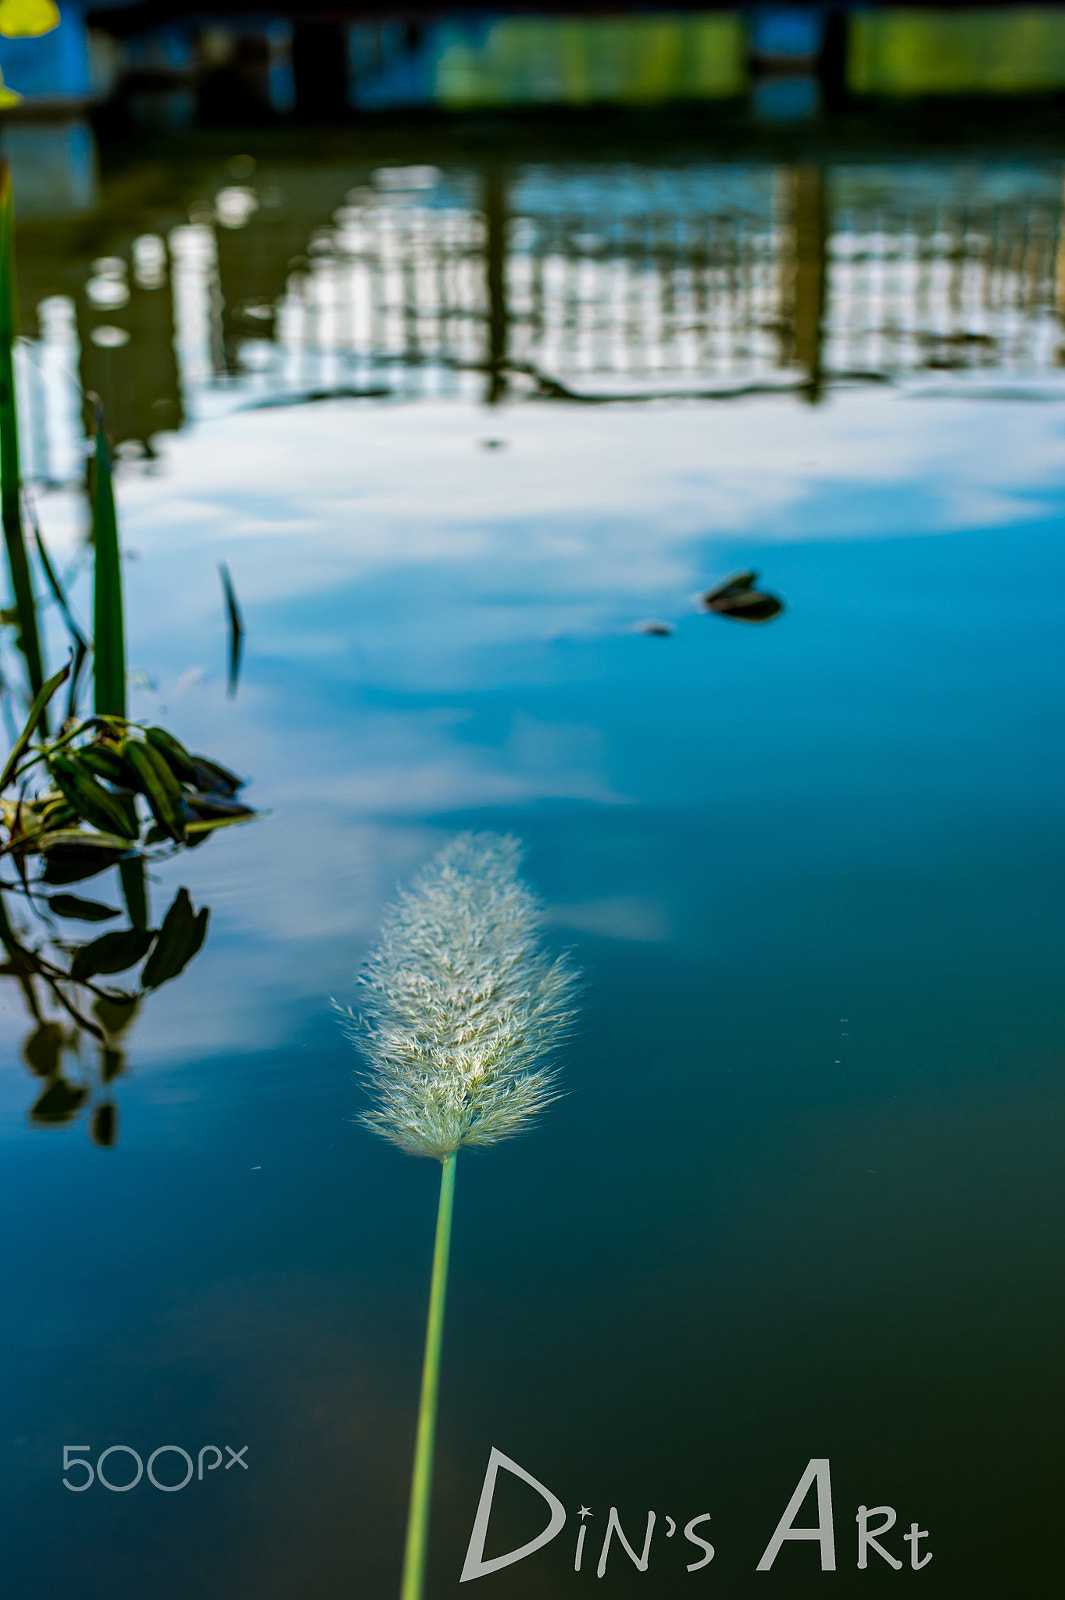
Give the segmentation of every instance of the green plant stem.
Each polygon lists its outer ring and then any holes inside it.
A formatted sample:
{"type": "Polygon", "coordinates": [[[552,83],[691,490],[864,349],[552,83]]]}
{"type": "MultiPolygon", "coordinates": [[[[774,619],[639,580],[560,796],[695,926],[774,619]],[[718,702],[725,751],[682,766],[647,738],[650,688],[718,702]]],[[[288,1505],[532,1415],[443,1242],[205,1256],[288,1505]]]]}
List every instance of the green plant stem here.
{"type": "Polygon", "coordinates": [[[22,521],[21,478],[13,352],[17,316],[16,303],[13,207],[10,176],[6,163],[0,163],[0,510],[13,596],[18,618],[20,645],[25,658],[32,697],[40,694],[44,676],[35,601],[22,521]]]}
{"type": "Polygon", "coordinates": [[[126,676],[124,615],[120,548],[109,452],[104,432],[102,411],[96,418],[95,475],[93,500],[94,552],[94,603],[93,628],[95,709],[98,714],[126,717],[126,676]]]}
{"type": "Polygon", "coordinates": [[[456,1154],[453,1150],[443,1161],[431,1280],[429,1306],[400,1596],[400,1600],[422,1600],[424,1592],[441,1356],[453,1206],[456,1154]]]}

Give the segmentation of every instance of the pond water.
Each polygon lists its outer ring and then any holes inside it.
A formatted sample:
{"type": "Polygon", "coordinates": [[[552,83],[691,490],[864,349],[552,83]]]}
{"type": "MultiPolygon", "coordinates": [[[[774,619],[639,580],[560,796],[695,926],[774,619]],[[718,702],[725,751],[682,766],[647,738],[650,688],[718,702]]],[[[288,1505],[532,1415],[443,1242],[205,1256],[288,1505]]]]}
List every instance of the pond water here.
{"type": "MultiPolygon", "coordinates": [[[[165,160],[108,157],[98,205],[19,236],[27,452],[44,535],[88,617],[82,425],[78,390],[102,396],[118,450],[133,717],[162,724],[248,778],[247,799],[266,814],[157,868],[152,907],[183,886],[211,909],[207,947],[133,1019],[112,1099],[118,1135],[102,1149],[87,1136],[103,1091],[87,1041],[63,1071],[96,1086],[63,1123],[27,1115],[45,1087],[19,1057],[32,1026],[16,981],[4,978],[0,1094],[7,1216],[4,1325],[11,1595],[81,1599],[385,1596],[397,1591],[438,1171],[377,1141],[352,1120],[366,1101],[331,1002],[355,1000],[354,978],[398,884],[467,829],[517,834],[549,927],[584,970],[562,1098],[527,1136],[459,1162],[429,1593],[473,1593],[457,1584],[491,1447],[558,1495],[566,1531],[475,1591],[539,1600],[599,1586],[597,1559],[611,1505],[638,1555],[650,1509],[658,1516],[646,1575],[614,1540],[602,1589],[809,1596],[917,1582],[902,1532],[919,1523],[928,1595],[1050,1592],[1061,1441],[1061,598],[1065,514],[1062,156],[619,150],[524,159],[388,134],[296,150],[176,140],[165,160]],[[63,1488],[63,1447],[248,1451],[175,1493],[63,1488]],[[825,1578],[817,1544],[787,1543],[768,1576],[755,1571],[804,1467],[830,1458],[839,1571],[825,1578]],[[786,609],[759,627],[700,610],[697,597],[749,568],[786,609]],[[895,1507],[897,1572],[875,1553],[856,1567],[858,1506],[895,1507]],[[247,633],[239,684],[228,694],[223,560],[236,587],[247,633]],[[703,1552],[680,1531],[708,1511],[714,1561],[688,1574],[703,1552]]],[[[517,1547],[544,1525],[543,1502],[512,1482],[496,1501],[489,1553],[517,1547]]],[[[103,1471],[119,1486],[136,1466],[127,1452],[103,1471]]],[[[158,1458],[161,1481],[179,1478],[181,1458],[158,1458]]]]}

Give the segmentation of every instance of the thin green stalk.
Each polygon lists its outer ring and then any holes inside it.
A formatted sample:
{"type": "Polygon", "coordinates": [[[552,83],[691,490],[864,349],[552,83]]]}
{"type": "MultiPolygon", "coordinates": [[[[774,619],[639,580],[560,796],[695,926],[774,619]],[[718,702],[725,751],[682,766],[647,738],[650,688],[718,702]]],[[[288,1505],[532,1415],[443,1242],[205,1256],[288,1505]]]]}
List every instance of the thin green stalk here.
{"type": "Polygon", "coordinates": [[[23,654],[32,696],[37,696],[43,686],[44,675],[35,600],[22,523],[21,477],[13,351],[17,322],[13,202],[8,164],[0,162],[0,513],[23,654]]]}
{"type": "Polygon", "coordinates": [[[417,1428],[400,1596],[400,1600],[422,1600],[424,1592],[441,1356],[453,1206],[456,1152],[452,1151],[443,1159],[417,1428]]]}
{"type": "Polygon", "coordinates": [[[126,682],[124,616],[120,549],[109,453],[100,410],[96,420],[96,431],[93,518],[95,548],[93,637],[94,657],[94,701],[97,714],[126,717],[126,682]]]}

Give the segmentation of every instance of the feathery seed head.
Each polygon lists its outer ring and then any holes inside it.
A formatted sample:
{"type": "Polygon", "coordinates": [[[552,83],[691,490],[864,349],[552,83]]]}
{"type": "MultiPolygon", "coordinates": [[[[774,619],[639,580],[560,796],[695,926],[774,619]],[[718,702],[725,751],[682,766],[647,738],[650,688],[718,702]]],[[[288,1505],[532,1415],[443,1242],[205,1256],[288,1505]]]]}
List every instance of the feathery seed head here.
{"type": "Polygon", "coordinates": [[[519,1132],[557,1095],[550,1055],[573,1022],[577,973],[565,956],[552,959],[540,948],[541,907],[518,873],[522,846],[511,836],[466,833],[444,848],[387,911],[380,936],[359,977],[365,996],[358,1012],[345,1012],[347,1028],[368,1061],[366,1081],[374,1102],[359,1120],[407,1152],[441,1159],[465,1145],[492,1144],[519,1132]]]}

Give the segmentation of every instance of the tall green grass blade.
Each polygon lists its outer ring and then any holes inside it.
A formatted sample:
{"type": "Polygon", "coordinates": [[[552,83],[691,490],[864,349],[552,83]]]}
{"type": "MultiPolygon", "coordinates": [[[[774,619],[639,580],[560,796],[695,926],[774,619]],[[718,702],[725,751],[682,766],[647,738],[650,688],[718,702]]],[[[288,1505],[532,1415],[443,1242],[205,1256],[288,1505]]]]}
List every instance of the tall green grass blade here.
{"type": "Polygon", "coordinates": [[[427,1556],[440,1369],[450,1246],[456,1161],[456,1151],[451,1151],[443,1160],[419,1407],[400,1596],[400,1600],[423,1600],[427,1556]]]}
{"type": "Polygon", "coordinates": [[[22,523],[21,478],[13,352],[17,323],[17,308],[14,239],[14,215],[10,173],[6,162],[0,162],[0,508],[10,579],[31,695],[38,696],[45,682],[35,600],[22,523]]]}
{"type": "Polygon", "coordinates": [[[95,554],[93,633],[94,655],[94,702],[97,715],[127,716],[124,618],[121,561],[110,457],[104,430],[102,408],[98,408],[96,417],[95,472],[93,511],[95,554]]]}

